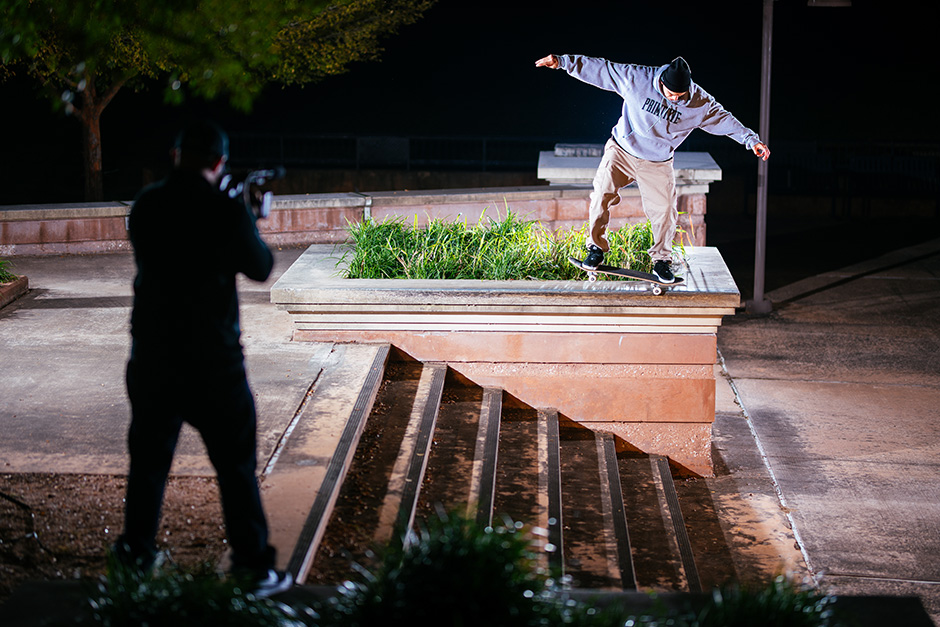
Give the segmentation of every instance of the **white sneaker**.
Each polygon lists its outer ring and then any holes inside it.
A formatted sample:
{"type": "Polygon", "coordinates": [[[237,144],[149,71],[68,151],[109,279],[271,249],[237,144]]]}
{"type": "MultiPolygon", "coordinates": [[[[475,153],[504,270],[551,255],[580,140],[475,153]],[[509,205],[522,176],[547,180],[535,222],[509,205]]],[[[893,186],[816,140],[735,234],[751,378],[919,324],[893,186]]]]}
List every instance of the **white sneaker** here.
{"type": "Polygon", "coordinates": [[[255,583],[255,587],[250,593],[258,598],[266,598],[290,589],[293,584],[293,578],[291,573],[277,571],[269,568],[266,576],[255,583]]]}

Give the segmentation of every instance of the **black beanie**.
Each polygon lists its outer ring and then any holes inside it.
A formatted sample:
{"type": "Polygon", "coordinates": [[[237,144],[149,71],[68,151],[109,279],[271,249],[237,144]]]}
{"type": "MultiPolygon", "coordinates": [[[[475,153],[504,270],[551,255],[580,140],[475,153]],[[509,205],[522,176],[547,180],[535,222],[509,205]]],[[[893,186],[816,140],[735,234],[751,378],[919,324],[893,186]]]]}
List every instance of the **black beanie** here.
{"type": "Polygon", "coordinates": [[[691,83],[691,72],[688,64],[681,56],[673,60],[662,74],[661,79],[664,85],[671,91],[681,93],[688,91],[691,83]]]}

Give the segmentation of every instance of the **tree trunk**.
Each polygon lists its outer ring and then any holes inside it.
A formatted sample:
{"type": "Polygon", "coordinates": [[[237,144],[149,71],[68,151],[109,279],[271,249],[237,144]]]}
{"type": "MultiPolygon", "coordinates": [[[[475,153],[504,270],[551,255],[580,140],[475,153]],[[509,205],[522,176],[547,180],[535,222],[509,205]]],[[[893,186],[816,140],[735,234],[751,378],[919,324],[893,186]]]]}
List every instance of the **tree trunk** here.
{"type": "Polygon", "coordinates": [[[95,107],[89,107],[82,107],[90,109],[89,113],[81,117],[83,137],[84,194],[85,201],[104,201],[103,173],[100,122],[100,111],[95,107]]]}
{"type": "Polygon", "coordinates": [[[130,73],[115,82],[105,90],[104,95],[99,95],[94,75],[89,74],[86,78],[86,83],[82,92],[81,107],[76,107],[75,112],[82,126],[85,200],[95,202],[104,200],[104,192],[100,119],[104,110],[119,90],[134,73],[130,73]]]}

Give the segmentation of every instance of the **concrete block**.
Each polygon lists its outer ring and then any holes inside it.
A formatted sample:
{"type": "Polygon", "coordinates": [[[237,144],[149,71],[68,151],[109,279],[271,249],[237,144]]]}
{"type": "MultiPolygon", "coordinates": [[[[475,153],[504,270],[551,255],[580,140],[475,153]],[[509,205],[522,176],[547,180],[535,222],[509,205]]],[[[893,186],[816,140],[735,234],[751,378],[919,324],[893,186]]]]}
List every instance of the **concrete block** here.
{"type": "Polygon", "coordinates": [[[672,364],[687,365],[713,364],[716,356],[716,337],[709,334],[664,334],[648,333],[620,334],[559,332],[553,333],[491,332],[479,333],[432,332],[396,332],[388,330],[325,329],[321,330],[295,331],[294,339],[299,341],[377,342],[388,341],[416,359],[423,361],[433,361],[446,354],[450,363],[460,362],[501,361],[513,363],[628,364],[660,364],[667,361],[672,364]]]}
{"type": "Polygon", "coordinates": [[[28,291],[28,277],[24,276],[20,276],[12,281],[5,283],[0,283],[0,309],[17,299],[28,291]]]}
{"type": "Polygon", "coordinates": [[[715,381],[711,366],[642,366],[603,364],[548,364],[475,362],[471,363],[450,363],[451,367],[479,385],[500,387],[524,402],[538,408],[554,408],[569,419],[579,423],[600,422],[713,423],[715,412],[715,381]]]}
{"type": "Polygon", "coordinates": [[[586,422],[581,425],[593,430],[610,432],[618,438],[647,453],[664,455],[687,470],[704,477],[710,477],[714,475],[711,452],[712,423],[660,423],[612,422],[594,423],[586,422]]]}
{"type": "Polygon", "coordinates": [[[653,435],[657,428],[630,431],[660,447],[649,451],[667,455],[702,474],[711,474],[710,447],[700,445],[710,426],[715,417],[715,384],[716,334],[723,315],[732,315],[741,297],[718,252],[708,247],[691,250],[685,283],[660,296],[653,296],[641,284],[607,281],[460,281],[350,280],[327,276],[331,264],[317,251],[302,255],[272,288],[272,300],[290,313],[294,322],[294,341],[387,342],[421,361],[441,361],[479,385],[499,387],[535,408],[554,408],[573,421],[588,424],[615,424],[686,425],[664,428],[670,438],[667,446],[653,435]]]}

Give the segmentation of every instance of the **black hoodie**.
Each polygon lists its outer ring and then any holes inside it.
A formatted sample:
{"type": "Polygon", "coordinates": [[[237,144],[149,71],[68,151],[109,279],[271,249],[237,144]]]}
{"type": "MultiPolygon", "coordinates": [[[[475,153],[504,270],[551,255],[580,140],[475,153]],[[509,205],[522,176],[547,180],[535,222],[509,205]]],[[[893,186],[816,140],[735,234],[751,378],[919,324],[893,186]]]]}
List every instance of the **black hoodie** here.
{"type": "Polygon", "coordinates": [[[198,172],[175,170],[168,178],[142,190],[133,204],[129,219],[129,236],[134,249],[137,273],[134,283],[134,304],[131,319],[132,348],[131,359],[145,365],[170,367],[179,372],[202,372],[203,367],[218,371],[243,366],[236,281],[236,274],[241,273],[256,281],[266,281],[273,267],[273,255],[258,233],[253,214],[241,202],[231,199],[214,187],[198,172]]]}

